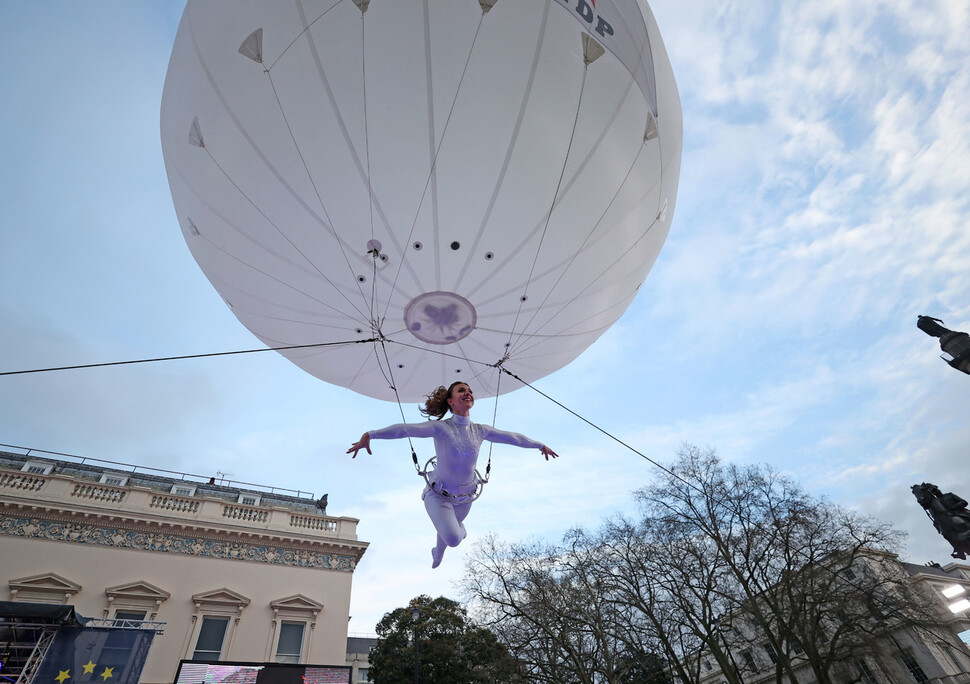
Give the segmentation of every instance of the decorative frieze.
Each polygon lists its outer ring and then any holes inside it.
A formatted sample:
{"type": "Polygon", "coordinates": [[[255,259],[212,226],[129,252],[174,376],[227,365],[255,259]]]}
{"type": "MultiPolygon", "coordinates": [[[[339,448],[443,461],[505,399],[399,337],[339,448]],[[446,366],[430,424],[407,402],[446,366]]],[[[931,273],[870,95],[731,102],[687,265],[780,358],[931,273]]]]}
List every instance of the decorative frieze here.
{"type": "Polygon", "coordinates": [[[236,541],[228,541],[152,531],[142,531],[100,526],[82,522],[47,520],[37,518],[0,516],[0,536],[10,536],[161,553],[171,553],[193,556],[245,561],[274,565],[347,572],[353,572],[357,561],[353,556],[334,553],[324,553],[302,549],[290,549],[236,541]]]}

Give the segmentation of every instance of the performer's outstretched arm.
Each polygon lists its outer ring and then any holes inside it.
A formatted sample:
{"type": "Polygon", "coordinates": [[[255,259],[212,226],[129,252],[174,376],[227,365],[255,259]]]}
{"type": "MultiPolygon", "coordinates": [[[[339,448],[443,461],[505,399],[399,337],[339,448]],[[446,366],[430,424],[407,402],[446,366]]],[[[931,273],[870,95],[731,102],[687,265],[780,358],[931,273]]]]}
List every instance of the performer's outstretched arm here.
{"type": "Polygon", "coordinates": [[[545,445],[519,433],[510,432],[483,425],[485,439],[494,443],[498,443],[507,444],[524,448],[534,448],[539,449],[544,457],[548,461],[550,457],[557,458],[558,454],[545,445]]]}
{"type": "Polygon", "coordinates": [[[397,439],[407,437],[414,437],[419,438],[435,436],[436,423],[431,421],[426,422],[413,424],[409,423],[396,424],[382,429],[365,432],[360,439],[351,446],[346,453],[352,453],[354,459],[361,448],[366,450],[368,454],[372,454],[370,447],[370,439],[397,439]]]}

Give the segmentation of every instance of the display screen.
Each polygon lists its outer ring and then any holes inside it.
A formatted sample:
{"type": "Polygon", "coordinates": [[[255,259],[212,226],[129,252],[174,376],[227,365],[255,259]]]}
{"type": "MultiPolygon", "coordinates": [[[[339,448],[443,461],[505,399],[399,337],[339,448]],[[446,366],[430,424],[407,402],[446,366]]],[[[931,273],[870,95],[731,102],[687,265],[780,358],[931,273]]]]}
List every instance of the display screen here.
{"type": "Polygon", "coordinates": [[[217,662],[205,662],[182,660],[176,675],[175,684],[351,684],[351,668],[347,666],[333,666],[263,663],[217,662]]]}

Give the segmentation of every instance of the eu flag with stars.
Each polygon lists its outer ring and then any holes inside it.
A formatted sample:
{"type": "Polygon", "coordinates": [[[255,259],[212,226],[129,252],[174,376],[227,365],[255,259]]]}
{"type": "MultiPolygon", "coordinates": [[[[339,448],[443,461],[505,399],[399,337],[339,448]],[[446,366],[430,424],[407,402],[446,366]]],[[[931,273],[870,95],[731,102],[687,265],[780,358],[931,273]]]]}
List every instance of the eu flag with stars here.
{"type": "Polygon", "coordinates": [[[64,627],[56,632],[52,643],[36,673],[34,680],[35,684],[137,684],[154,636],[154,630],[79,627],[64,627]]]}

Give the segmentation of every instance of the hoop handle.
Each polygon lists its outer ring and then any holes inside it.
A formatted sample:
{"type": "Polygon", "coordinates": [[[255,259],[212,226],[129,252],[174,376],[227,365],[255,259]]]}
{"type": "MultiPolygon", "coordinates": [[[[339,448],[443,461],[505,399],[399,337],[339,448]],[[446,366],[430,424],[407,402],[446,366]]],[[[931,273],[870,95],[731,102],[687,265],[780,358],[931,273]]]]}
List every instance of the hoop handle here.
{"type": "Polygon", "coordinates": [[[459,494],[453,494],[439,487],[436,482],[432,481],[429,476],[429,471],[433,471],[436,461],[436,457],[432,457],[427,462],[423,470],[419,470],[418,474],[422,476],[430,489],[436,493],[456,503],[471,503],[481,496],[485,484],[487,480],[483,478],[477,469],[475,470],[476,486],[474,492],[459,494]]]}

